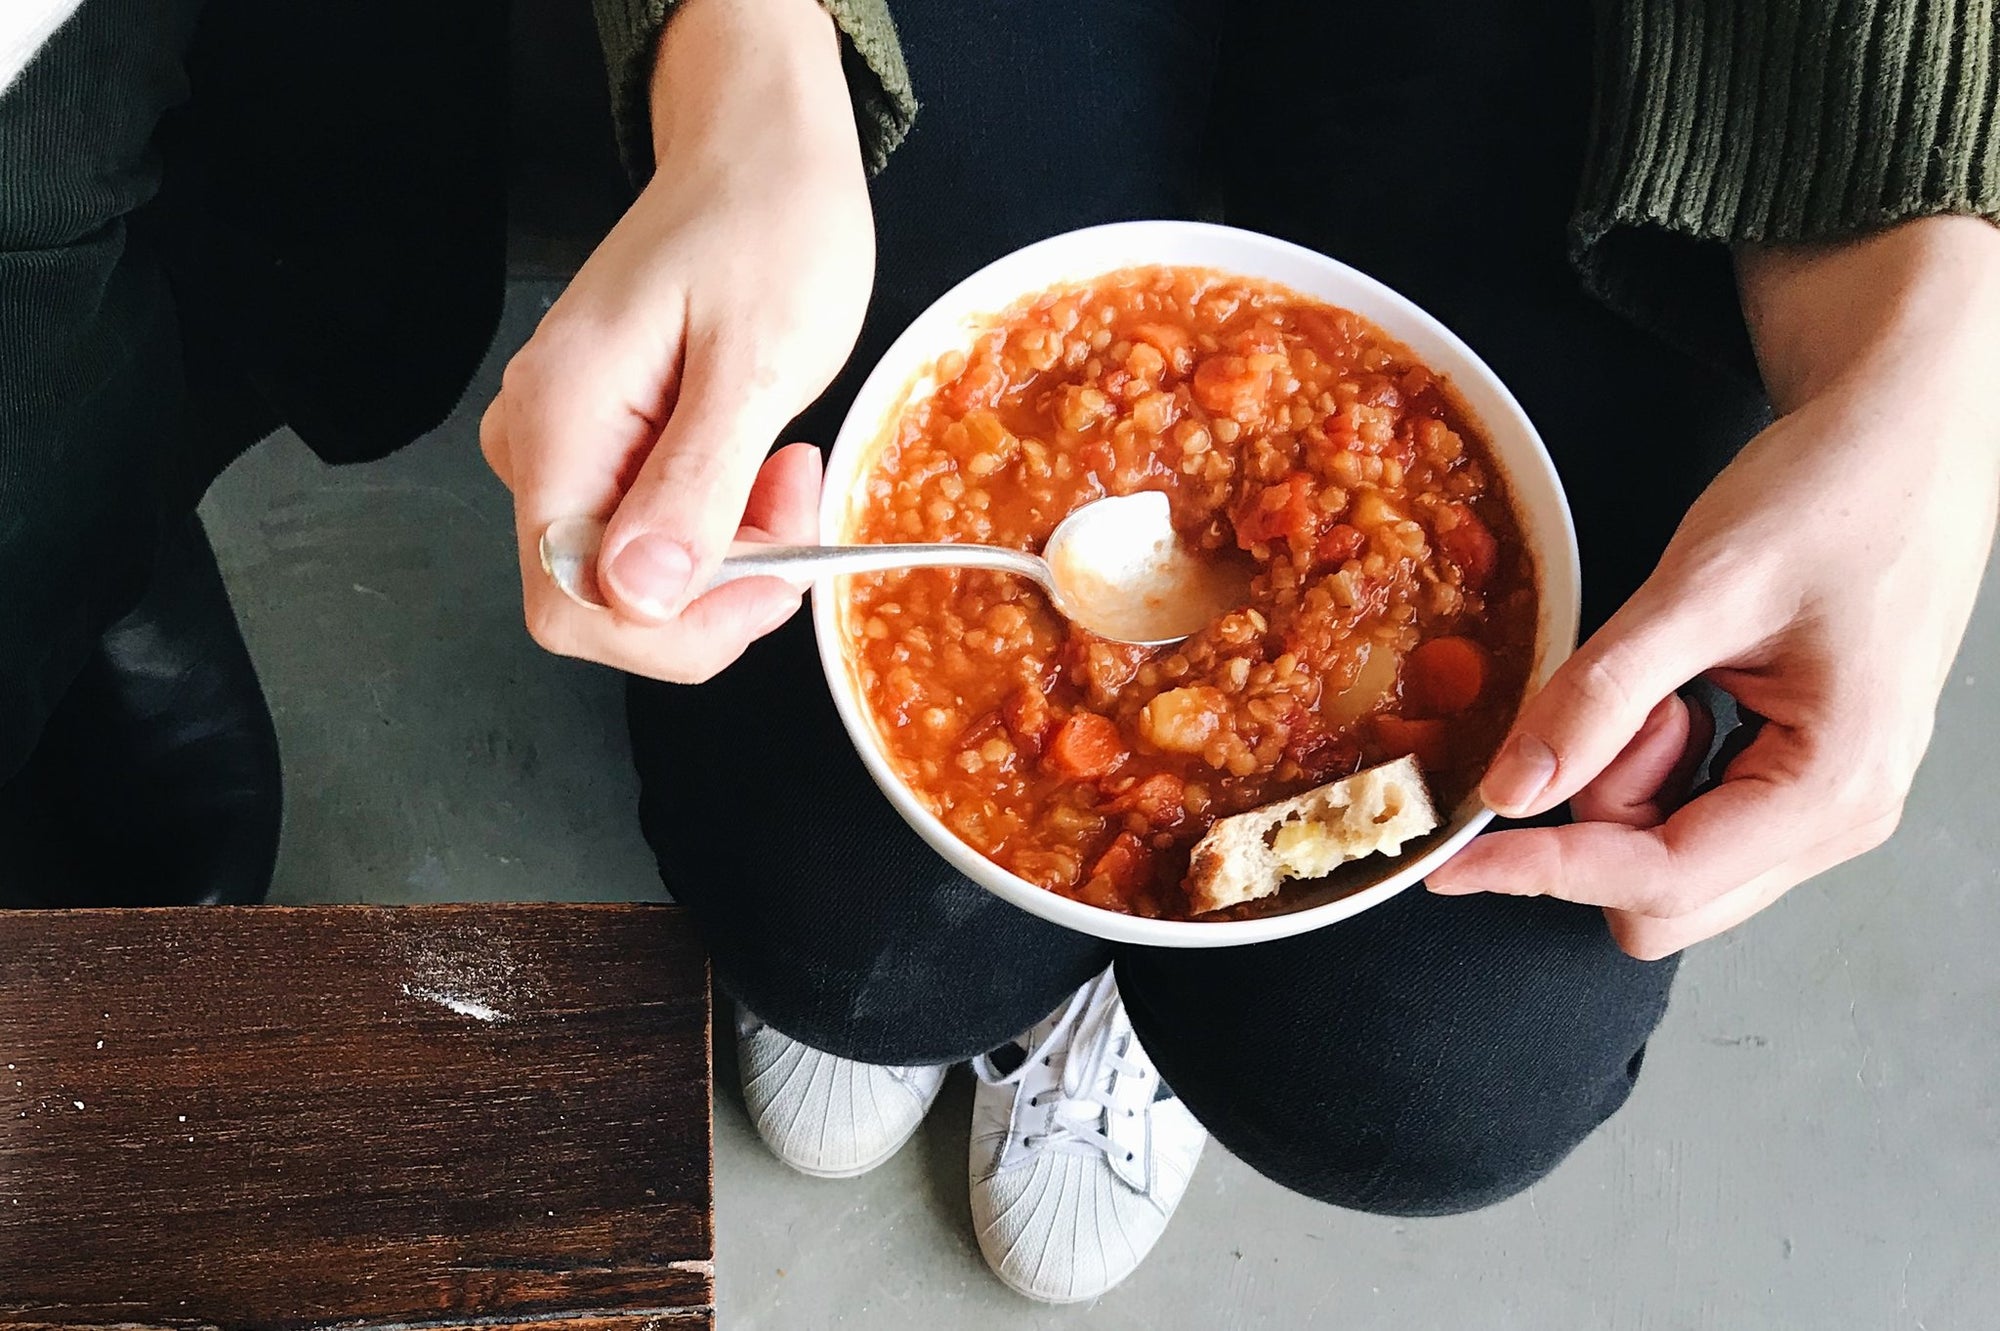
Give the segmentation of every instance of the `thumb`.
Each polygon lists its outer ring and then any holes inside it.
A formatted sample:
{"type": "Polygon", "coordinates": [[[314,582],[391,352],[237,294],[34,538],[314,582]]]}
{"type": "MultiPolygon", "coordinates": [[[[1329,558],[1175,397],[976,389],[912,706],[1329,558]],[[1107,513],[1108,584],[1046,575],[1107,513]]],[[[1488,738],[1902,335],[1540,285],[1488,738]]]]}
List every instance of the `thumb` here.
{"type": "Polygon", "coordinates": [[[701,589],[744,519],[751,492],[772,438],[789,414],[760,400],[757,384],[770,382],[751,351],[732,352],[713,339],[691,340],[682,385],[666,424],[608,524],[599,564],[599,581],[618,608],[641,619],[659,622],[674,618],[701,589]]]}
{"type": "Polygon", "coordinates": [[[1664,589],[1657,573],[1527,701],[1481,784],[1481,798],[1504,817],[1523,818],[1537,815],[1567,800],[1600,775],[1640,733],[1660,702],[1715,662],[1718,647],[1713,624],[1703,624],[1695,600],[1664,589]]]}

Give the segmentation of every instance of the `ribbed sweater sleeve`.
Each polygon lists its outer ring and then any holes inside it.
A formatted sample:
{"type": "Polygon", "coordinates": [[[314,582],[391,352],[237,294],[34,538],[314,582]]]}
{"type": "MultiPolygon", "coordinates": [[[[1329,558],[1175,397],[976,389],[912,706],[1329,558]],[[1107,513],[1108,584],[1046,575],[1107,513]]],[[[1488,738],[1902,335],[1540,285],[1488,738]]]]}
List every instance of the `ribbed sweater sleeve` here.
{"type": "MultiPolygon", "coordinates": [[[[907,133],[918,107],[886,0],[821,0],[842,33],[843,58],[865,160],[871,171],[878,170],[907,133]]],[[[660,34],[681,0],[595,0],[595,11],[611,83],[613,115],[621,156],[634,180],[644,182],[653,168],[649,89],[660,34]]]]}
{"type": "Polygon", "coordinates": [[[1597,0],[1596,101],[1586,171],[1572,228],[1572,255],[1589,288],[1617,309],[1712,359],[1739,360],[1748,348],[1735,302],[1727,244],[1828,240],[1927,215],[1968,212],[2000,220],[2000,12],[1995,0],[1597,0]]]}

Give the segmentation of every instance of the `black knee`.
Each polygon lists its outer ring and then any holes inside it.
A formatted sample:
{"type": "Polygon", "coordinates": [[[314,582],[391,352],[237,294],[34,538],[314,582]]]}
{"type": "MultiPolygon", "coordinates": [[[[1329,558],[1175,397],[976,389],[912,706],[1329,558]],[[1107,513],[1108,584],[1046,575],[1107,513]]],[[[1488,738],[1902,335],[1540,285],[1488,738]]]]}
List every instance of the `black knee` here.
{"type": "Polygon", "coordinates": [[[1634,1084],[1641,1050],[1664,1011],[1673,965],[1636,963],[1612,945],[1599,911],[1559,902],[1500,897],[1441,898],[1416,890],[1331,929],[1273,943],[1200,954],[1141,949],[1119,958],[1121,985],[1137,1031],[1166,1078],[1221,1145],[1287,1188],[1350,1209],[1397,1215],[1441,1215],[1476,1209],[1515,1195],[1546,1175],[1625,1101],[1634,1084]]]}
{"type": "Polygon", "coordinates": [[[1508,1098],[1504,1093],[1467,1096],[1464,1088],[1443,1079],[1406,1079],[1387,1068],[1366,1090],[1334,1095],[1304,1110],[1251,1097],[1220,1103],[1190,1104],[1217,1141],[1260,1173],[1296,1192],[1341,1208],[1377,1214],[1416,1217],[1453,1215],[1481,1209],[1513,1197],[1544,1178],[1623,1102],[1631,1087],[1625,1081],[1549,1113],[1538,1097],[1508,1098]]]}

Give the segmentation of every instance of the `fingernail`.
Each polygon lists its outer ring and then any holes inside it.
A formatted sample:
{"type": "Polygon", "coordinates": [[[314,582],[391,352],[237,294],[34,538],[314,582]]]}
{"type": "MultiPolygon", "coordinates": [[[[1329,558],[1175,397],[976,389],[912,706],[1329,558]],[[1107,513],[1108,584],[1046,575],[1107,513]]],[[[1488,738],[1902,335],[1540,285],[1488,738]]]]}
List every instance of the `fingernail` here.
{"type": "Polygon", "coordinates": [[[1515,735],[1501,750],[1482,781],[1481,793],[1487,804],[1503,814],[1523,810],[1546,788],[1555,775],[1557,763],[1555,753],[1545,742],[1530,733],[1515,735]]]}
{"type": "Polygon", "coordinates": [[[653,534],[641,534],[623,546],[610,565],[609,578],[614,591],[622,601],[651,618],[668,619],[678,610],[692,577],[693,561],[686,547],[679,542],[653,534]]]}

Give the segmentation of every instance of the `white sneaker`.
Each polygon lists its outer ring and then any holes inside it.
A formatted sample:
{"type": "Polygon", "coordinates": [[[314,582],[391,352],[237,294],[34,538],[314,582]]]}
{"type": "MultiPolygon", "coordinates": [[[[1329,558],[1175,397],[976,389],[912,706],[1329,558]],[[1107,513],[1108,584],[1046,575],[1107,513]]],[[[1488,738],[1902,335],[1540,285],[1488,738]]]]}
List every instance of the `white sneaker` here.
{"type": "Polygon", "coordinates": [[[1066,1005],[1016,1043],[974,1060],[976,1085],[970,1150],[971,1202],[977,1239],[990,1266],[1003,1282],[1027,1297],[1054,1304],[1097,1298],[1131,1273],[1159,1239],[1185,1191],[1208,1136],[1177,1097],[1165,1090],[1133,1031],[1109,969],[1079,990],[1066,1005]]]}
{"type": "Polygon", "coordinates": [[[795,1170],[817,1177],[844,1178],[863,1174],[892,1157],[915,1132],[942,1087],[946,1066],[895,1067],[860,1063],[812,1048],[784,1035],[739,1006],[737,1010],[738,1056],[745,1104],[761,1138],[777,1157],[795,1170]]]}

